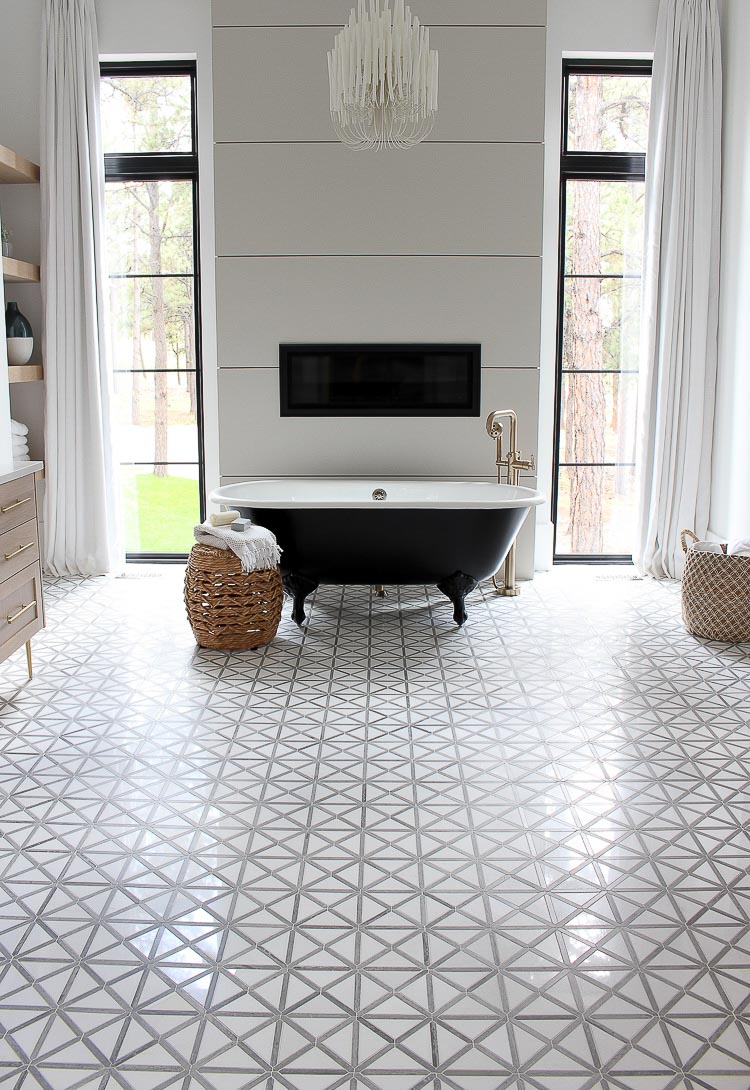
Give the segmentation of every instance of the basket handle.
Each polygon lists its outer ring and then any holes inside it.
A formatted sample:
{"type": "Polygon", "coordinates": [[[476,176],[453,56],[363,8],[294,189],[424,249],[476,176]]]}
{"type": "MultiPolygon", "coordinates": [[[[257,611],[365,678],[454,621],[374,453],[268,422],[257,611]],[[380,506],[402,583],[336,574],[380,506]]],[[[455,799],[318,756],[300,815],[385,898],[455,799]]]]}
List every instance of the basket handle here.
{"type": "Polygon", "coordinates": [[[683,530],[680,535],[683,552],[687,553],[689,547],[687,539],[691,539],[693,543],[699,541],[699,539],[695,533],[689,530],[683,530]]]}

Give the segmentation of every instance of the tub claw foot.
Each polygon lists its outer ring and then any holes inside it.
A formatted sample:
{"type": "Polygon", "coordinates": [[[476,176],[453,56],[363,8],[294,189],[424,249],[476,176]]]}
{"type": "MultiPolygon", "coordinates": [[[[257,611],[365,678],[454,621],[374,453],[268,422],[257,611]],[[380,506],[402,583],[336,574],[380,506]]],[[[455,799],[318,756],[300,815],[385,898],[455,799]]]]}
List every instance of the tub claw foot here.
{"type": "Polygon", "coordinates": [[[282,576],[283,588],[293,601],[292,618],[296,624],[302,625],[306,618],[304,604],[306,597],[315,591],[319,584],[303,576],[289,573],[282,576]]]}
{"type": "Polygon", "coordinates": [[[437,585],[439,590],[450,599],[454,607],[454,621],[460,627],[467,621],[467,614],[464,602],[466,596],[479,585],[476,579],[461,572],[457,572],[437,585]]]}

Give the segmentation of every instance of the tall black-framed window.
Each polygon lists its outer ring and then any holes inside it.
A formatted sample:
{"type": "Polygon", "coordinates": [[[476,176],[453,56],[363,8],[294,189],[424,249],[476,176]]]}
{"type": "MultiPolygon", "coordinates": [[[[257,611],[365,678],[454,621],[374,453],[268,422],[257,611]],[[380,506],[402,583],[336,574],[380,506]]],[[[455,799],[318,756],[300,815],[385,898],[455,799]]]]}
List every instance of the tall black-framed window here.
{"type": "Polygon", "coordinates": [[[184,558],[191,547],[193,526],[205,516],[200,289],[199,190],[195,62],[169,61],[154,63],[102,63],[101,98],[105,172],[105,219],[113,345],[114,405],[127,552],[129,560],[174,560],[184,558]]]}
{"type": "Polygon", "coordinates": [[[651,62],[641,61],[567,60],[563,62],[555,457],[553,469],[553,514],[556,562],[631,561],[635,510],[635,442],[645,191],[645,170],[650,102],[651,62]]]}

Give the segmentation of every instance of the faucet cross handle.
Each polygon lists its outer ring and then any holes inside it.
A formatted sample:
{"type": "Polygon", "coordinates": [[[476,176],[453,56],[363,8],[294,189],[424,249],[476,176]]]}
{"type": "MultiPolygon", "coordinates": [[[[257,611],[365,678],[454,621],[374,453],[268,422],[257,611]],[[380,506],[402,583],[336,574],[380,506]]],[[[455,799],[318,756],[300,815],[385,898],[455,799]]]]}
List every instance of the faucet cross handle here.
{"type": "Polygon", "coordinates": [[[520,457],[520,452],[515,452],[512,458],[512,467],[521,471],[535,472],[536,468],[535,458],[533,454],[528,460],[525,460],[520,457]]]}

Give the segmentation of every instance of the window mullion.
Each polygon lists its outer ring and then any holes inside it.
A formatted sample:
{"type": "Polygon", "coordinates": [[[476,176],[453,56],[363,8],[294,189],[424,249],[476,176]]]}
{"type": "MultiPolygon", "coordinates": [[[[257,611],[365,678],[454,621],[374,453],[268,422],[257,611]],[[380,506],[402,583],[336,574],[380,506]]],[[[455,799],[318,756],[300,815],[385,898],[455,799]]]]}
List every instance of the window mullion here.
{"type": "MultiPolygon", "coordinates": [[[[620,376],[638,375],[638,368],[565,367],[566,348],[583,362],[599,363],[599,352],[575,350],[585,343],[586,323],[580,322],[577,331],[570,329],[571,339],[566,345],[566,307],[577,301],[598,309],[601,335],[615,338],[603,360],[618,352],[621,363],[627,359],[626,351],[632,350],[632,339],[627,343],[625,320],[629,315],[637,322],[637,308],[632,305],[633,289],[624,287],[627,281],[642,281],[641,272],[568,272],[568,262],[586,267],[597,260],[593,251],[577,245],[574,263],[568,248],[568,231],[583,231],[588,224],[595,228],[600,221],[600,231],[614,229],[614,242],[595,243],[601,255],[611,251],[627,253],[633,246],[626,241],[629,215],[636,226],[640,211],[640,195],[622,203],[611,186],[603,207],[610,219],[599,221],[598,215],[586,214],[586,205],[577,203],[579,195],[570,192],[570,183],[645,183],[646,155],[640,152],[582,151],[570,149],[570,144],[601,144],[601,139],[586,138],[587,129],[580,127],[579,120],[587,114],[576,112],[577,102],[573,96],[596,88],[591,81],[572,82],[571,77],[581,75],[648,78],[651,74],[650,62],[621,62],[587,59],[583,61],[567,60],[563,62],[559,256],[556,410],[552,516],[555,527],[555,559],[592,561],[630,559],[611,553],[601,557],[584,548],[588,542],[595,543],[596,535],[587,534],[585,524],[578,523],[578,534],[565,542],[570,547],[563,553],[558,551],[558,522],[561,500],[567,493],[563,475],[567,478],[579,470],[601,474],[602,494],[613,487],[618,495],[617,473],[633,474],[634,462],[627,460],[617,461],[617,455],[632,455],[630,429],[625,444],[617,428],[632,410],[632,401],[624,401],[626,416],[620,420],[611,415],[618,403],[612,404],[612,397],[631,397],[634,379],[620,380],[620,376]],[[598,423],[596,435],[570,446],[570,454],[595,455],[594,461],[562,461],[561,443],[568,427],[582,427],[580,416],[563,418],[563,395],[574,398],[568,408],[581,414],[589,403],[585,385],[578,385],[569,375],[588,376],[593,385],[592,394],[598,390],[597,375],[605,384],[606,400],[602,409],[603,446],[598,423]],[[575,207],[583,217],[571,225],[571,211],[575,207]],[[623,286],[607,285],[607,281],[620,281],[623,286]],[[606,461],[606,454],[616,456],[606,461]],[[590,286],[580,283],[588,279],[590,286]]],[[[609,543],[606,534],[622,523],[622,510],[614,522],[606,500],[601,512],[604,544],[609,543]]],[[[601,100],[609,103],[625,101],[630,85],[611,84],[615,94],[601,100]]],[[[643,121],[648,115],[640,114],[635,119],[639,143],[643,140],[643,121]]],[[[578,502],[586,502],[586,485],[578,494],[578,502]]],[[[624,484],[626,496],[631,486],[624,484]]]]}
{"type": "MultiPolygon", "coordinates": [[[[114,102],[113,110],[131,111],[112,115],[118,119],[117,136],[111,143],[124,143],[133,122],[133,146],[145,145],[139,107],[146,111],[154,101],[165,126],[162,146],[191,146],[191,151],[117,151],[104,154],[106,184],[125,193],[113,207],[113,248],[121,268],[136,263],[130,252],[149,254],[149,218],[155,211],[146,198],[147,188],[128,197],[128,183],[177,183],[158,187],[158,216],[163,238],[159,264],[155,263],[153,249],[147,263],[159,267],[192,263],[190,271],[110,274],[111,290],[121,299],[120,362],[131,362],[130,341],[139,344],[132,298],[156,300],[163,294],[168,353],[165,367],[118,367],[114,369],[129,442],[125,449],[136,457],[121,462],[120,473],[132,521],[127,554],[130,560],[172,560],[184,558],[192,540],[192,525],[205,515],[202,416],[200,281],[196,83],[196,63],[183,61],[104,64],[101,68],[103,80],[145,80],[185,76],[190,86],[178,81],[124,86],[126,106],[114,102]],[[139,198],[145,203],[145,227],[121,214],[121,209],[139,198]],[[175,530],[164,530],[164,506],[180,512],[175,530]],[[155,421],[170,434],[173,426],[180,425],[180,442],[166,442],[164,430],[155,430],[155,421]],[[182,109],[177,127],[171,123],[174,87],[182,109]],[[167,204],[177,218],[178,229],[165,230],[167,204]],[[193,366],[178,366],[183,360],[193,366]]],[[[154,351],[153,311],[142,309],[140,317],[148,322],[140,358],[155,362],[162,354],[154,351]]]]}

